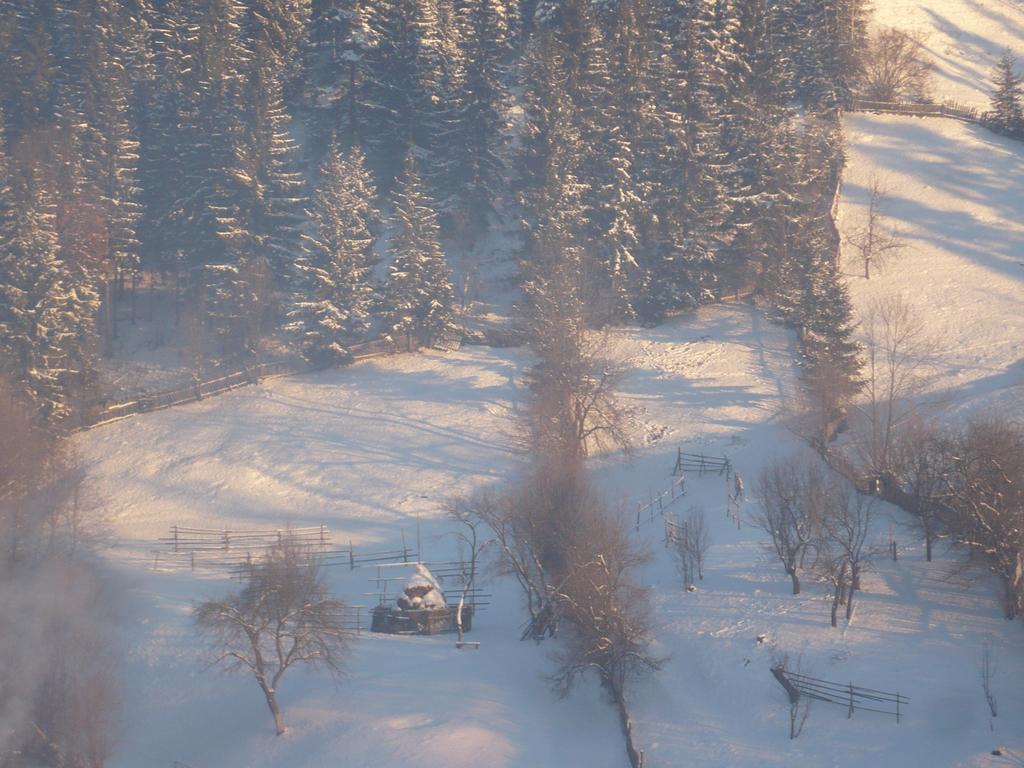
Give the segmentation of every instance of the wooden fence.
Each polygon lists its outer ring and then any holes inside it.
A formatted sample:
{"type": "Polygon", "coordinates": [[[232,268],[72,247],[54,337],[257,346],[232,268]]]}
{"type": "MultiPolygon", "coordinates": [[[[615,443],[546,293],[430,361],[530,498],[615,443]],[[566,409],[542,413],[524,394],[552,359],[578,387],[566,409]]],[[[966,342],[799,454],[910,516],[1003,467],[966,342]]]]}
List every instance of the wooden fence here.
{"type": "Polygon", "coordinates": [[[966,122],[977,124],[983,124],[985,117],[985,113],[979,113],[977,108],[966,106],[955,102],[933,103],[921,103],[901,101],[897,102],[884,102],[853,98],[847,107],[848,111],[872,112],[925,117],[940,117],[956,119],[966,122]]]}
{"type": "Polygon", "coordinates": [[[242,576],[254,560],[287,537],[315,550],[320,565],[332,567],[346,566],[351,570],[365,566],[401,565],[419,562],[419,551],[407,544],[404,529],[401,534],[402,546],[386,550],[357,550],[350,541],[347,548],[334,548],[329,528],[322,524],[317,526],[255,530],[209,529],[172,525],[168,536],[158,539],[158,548],[152,552],[154,568],[187,568],[192,571],[201,570],[222,571],[242,576]]]}
{"type": "Polygon", "coordinates": [[[330,532],[326,525],[322,524],[318,526],[255,530],[207,529],[171,525],[170,536],[159,539],[161,544],[176,553],[203,552],[221,552],[240,549],[248,551],[266,549],[275,545],[279,545],[286,539],[299,544],[323,548],[331,543],[330,532]]]}
{"type": "Polygon", "coordinates": [[[732,471],[732,465],[729,457],[715,457],[683,452],[681,446],[677,453],[677,458],[673,471],[673,475],[678,475],[691,471],[700,474],[711,472],[724,475],[728,479],[732,471]]]}
{"type": "MultiPolygon", "coordinates": [[[[141,395],[131,400],[115,402],[99,401],[86,405],[78,413],[79,429],[87,429],[116,421],[129,416],[160,410],[187,403],[194,402],[269,378],[308,372],[315,370],[312,366],[296,361],[275,361],[243,367],[207,380],[200,380],[168,390],[141,395]]],[[[381,356],[394,354],[404,350],[392,340],[378,339],[350,345],[350,363],[381,356]]]]}
{"type": "Polygon", "coordinates": [[[642,523],[653,523],[655,519],[655,511],[662,518],[667,520],[666,511],[686,494],[685,475],[680,475],[674,479],[669,488],[663,491],[656,496],[650,491],[647,503],[642,502],[637,504],[635,524],[635,528],[638,533],[642,523]]]}
{"type": "Polygon", "coordinates": [[[906,711],[909,699],[896,692],[894,693],[856,686],[851,683],[845,684],[831,682],[786,670],[780,667],[772,667],[771,672],[790,697],[791,702],[796,702],[801,696],[846,707],[850,718],[855,711],[867,711],[894,716],[898,724],[906,711]]]}

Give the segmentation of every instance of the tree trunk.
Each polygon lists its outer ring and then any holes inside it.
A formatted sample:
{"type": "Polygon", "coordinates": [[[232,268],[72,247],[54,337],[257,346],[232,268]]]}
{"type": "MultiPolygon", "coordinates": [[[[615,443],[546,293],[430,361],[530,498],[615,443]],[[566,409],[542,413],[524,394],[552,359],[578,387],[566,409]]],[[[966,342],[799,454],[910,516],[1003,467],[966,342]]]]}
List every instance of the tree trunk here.
{"type": "Polygon", "coordinates": [[[800,594],[801,588],[799,579],[796,568],[790,568],[789,573],[792,584],[792,594],[796,595],[800,594]]]}
{"type": "Polygon", "coordinates": [[[643,768],[644,762],[643,752],[636,749],[632,737],[632,724],[627,709],[623,692],[613,687],[613,693],[620,716],[620,722],[626,744],[627,755],[630,762],[631,768],[643,768]]]}
{"type": "Polygon", "coordinates": [[[848,623],[851,620],[852,616],[854,601],[854,595],[855,589],[852,583],[848,591],[847,599],[846,612],[846,618],[848,623]]]}
{"type": "Polygon", "coordinates": [[[276,701],[276,691],[265,686],[261,685],[263,689],[268,707],[274,719],[277,735],[279,736],[285,733],[286,729],[284,722],[283,717],[276,701]]]}

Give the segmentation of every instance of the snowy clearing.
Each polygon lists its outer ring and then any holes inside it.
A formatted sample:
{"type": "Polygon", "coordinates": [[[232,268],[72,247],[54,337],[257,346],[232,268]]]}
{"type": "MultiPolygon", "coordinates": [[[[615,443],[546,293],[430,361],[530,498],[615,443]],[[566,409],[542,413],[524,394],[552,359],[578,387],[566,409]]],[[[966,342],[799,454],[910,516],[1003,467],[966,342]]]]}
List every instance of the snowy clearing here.
{"type": "MultiPolygon", "coordinates": [[[[622,766],[624,759],[615,713],[592,681],[564,701],[555,701],[544,679],[552,646],[517,642],[523,614],[511,583],[489,580],[492,602],[469,637],[482,643],[479,651],[455,651],[452,637],[411,638],[362,635],[341,687],[297,669],[281,686],[280,698],[290,732],[277,739],[254,681],[205,669],[188,613],[191,603],[237,585],[218,573],[152,567],[151,550],[172,524],[252,528],[327,523],[338,541],[394,546],[402,528],[411,539],[420,515],[425,559],[448,557],[456,553],[442,514],[445,497],[509,478],[523,461],[513,419],[525,357],[521,351],[468,348],[459,353],[396,357],[320,374],[277,380],[205,401],[83,433],[79,445],[99,498],[110,498],[108,561],[130,595],[125,607],[125,740],[111,764],[117,768],[185,762],[196,768],[360,766],[622,766]]],[[[727,520],[722,477],[688,477],[689,493],[677,510],[702,504],[713,527],[708,573],[695,594],[683,592],[662,538],[661,517],[640,526],[657,557],[645,578],[656,590],[657,652],[669,658],[663,670],[636,688],[632,696],[638,737],[651,766],[862,765],[865,754],[903,765],[996,765],[984,755],[998,744],[1024,751],[1024,692],[999,684],[1000,717],[991,724],[974,664],[984,639],[992,643],[1004,682],[1024,676],[1020,623],[1002,621],[992,581],[979,572],[952,575],[953,553],[926,565],[913,531],[897,528],[902,558],[870,573],[851,627],[831,630],[823,588],[811,584],[800,598],[788,595],[788,580],[762,546],[762,534],[727,520]],[[801,739],[789,742],[786,696],[767,671],[775,652],[803,653],[806,666],[820,677],[899,691],[912,700],[904,724],[865,712],[848,721],[842,707],[817,706],[801,739]]],[[[625,386],[638,410],[638,450],[631,463],[616,455],[594,459],[595,476],[629,516],[649,494],[667,487],[677,447],[730,457],[752,486],[760,465],[772,455],[800,448],[779,416],[794,393],[793,338],[747,306],[716,307],[652,330],[626,329],[608,340],[634,371],[625,386]]],[[[331,568],[331,587],[351,602],[373,605],[375,568],[331,568]]]]}
{"type": "Polygon", "coordinates": [[[1018,57],[1024,56],[1024,3],[1019,0],[881,0],[874,3],[874,19],[877,24],[925,34],[925,47],[935,67],[933,74],[933,96],[938,101],[951,100],[983,109],[988,108],[990,80],[994,64],[1007,47],[1018,57]]]}
{"type": "Polygon", "coordinates": [[[1024,145],[957,121],[858,114],[845,117],[849,162],[844,177],[839,218],[840,230],[847,235],[864,220],[871,176],[888,188],[887,223],[898,230],[908,245],[894,263],[867,281],[850,248],[844,248],[844,267],[856,308],[863,313],[878,298],[901,293],[925,318],[930,334],[940,342],[934,378],[928,389],[948,407],[989,409],[1020,413],[1024,407],[1024,250],[1020,245],[1024,240],[1024,145]]]}

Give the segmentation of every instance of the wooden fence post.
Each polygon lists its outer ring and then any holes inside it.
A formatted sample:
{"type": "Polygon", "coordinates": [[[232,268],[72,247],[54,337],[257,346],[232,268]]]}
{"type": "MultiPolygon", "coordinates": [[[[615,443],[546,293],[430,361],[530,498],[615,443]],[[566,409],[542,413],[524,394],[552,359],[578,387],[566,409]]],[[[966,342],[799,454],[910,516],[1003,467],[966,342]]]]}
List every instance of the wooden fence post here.
{"type": "Polygon", "coordinates": [[[854,711],[854,693],[852,683],[850,680],[849,687],[849,700],[848,719],[852,718],[852,715],[854,711]]]}
{"type": "Polygon", "coordinates": [[[350,542],[350,547],[349,556],[350,570],[354,570],[355,565],[354,560],[354,550],[351,539],[350,542]]]}
{"type": "Polygon", "coordinates": [[[178,527],[176,524],[172,526],[173,533],[174,547],[174,552],[177,553],[178,551],[178,539],[179,541],[178,532],[178,527]]]}

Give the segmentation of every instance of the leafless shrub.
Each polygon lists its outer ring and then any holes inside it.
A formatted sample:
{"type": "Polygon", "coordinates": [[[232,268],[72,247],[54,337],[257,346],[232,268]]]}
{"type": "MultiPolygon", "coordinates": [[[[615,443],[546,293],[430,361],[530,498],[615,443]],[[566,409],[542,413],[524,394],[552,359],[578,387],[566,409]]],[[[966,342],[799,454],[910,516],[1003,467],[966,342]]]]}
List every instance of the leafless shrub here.
{"type": "Polygon", "coordinates": [[[878,477],[894,472],[894,448],[899,430],[922,412],[921,396],[936,345],[930,336],[920,315],[898,294],[873,303],[861,320],[865,335],[865,381],[862,399],[858,402],[857,451],[865,472],[878,477]]]}
{"type": "Polygon", "coordinates": [[[847,241],[854,249],[862,265],[865,279],[870,279],[872,269],[881,270],[894,259],[898,257],[905,247],[905,243],[898,232],[885,223],[884,214],[887,196],[887,191],[880,180],[872,174],[868,185],[869,198],[866,216],[862,224],[851,231],[847,236],[847,241]]]}
{"type": "Polygon", "coordinates": [[[897,433],[892,452],[893,464],[892,480],[905,496],[904,506],[915,515],[915,522],[920,526],[925,538],[926,561],[931,562],[935,543],[942,532],[943,520],[942,502],[947,486],[947,478],[954,450],[947,436],[923,419],[917,418],[909,421],[897,433]]]}
{"type": "Polygon", "coordinates": [[[684,587],[690,587],[694,582],[694,576],[701,580],[703,579],[705,558],[711,542],[710,533],[703,508],[694,507],[689,510],[686,518],[675,526],[672,544],[677,566],[684,583],[684,587]]]}
{"type": "Polygon", "coordinates": [[[875,499],[854,493],[846,484],[838,480],[834,480],[825,486],[825,511],[819,531],[819,539],[815,546],[817,555],[816,568],[822,576],[833,588],[833,600],[831,610],[831,622],[833,627],[837,626],[838,607],[845,602],[847,622],[852,618],[855,594],[861,587],[861,576],[878,552],[871,539],[876,507],[875,499]]]}
{"type": "Polygon", "coordinates": [[[750,516],[751,523],[769,535],[771,548],[779,559],[787,575],[791,578],[793,594],[799,594],[801,589],[800,574],[808,557],[813,555],[824,513],[826,480],[817,462],[804,456],[770,462],[761,473],[758,484],[760,504],[750,516]]]}
{"type": "Polygon", "coordinates": [[[948,525],[963,543],[987,556],[993,570],[1004,582],[1006,589],[1004,608],[1008,619],[1024,613],[1024,480],[1024,426],[997,417],[982,417],[971,420],[955,441],[955,450],[947,477],[946,503],[948,525]]]}
{"type": "Polygon", "coordinates": [[[643,755],[634,744],[627,700],[627,686],[639,675],[659,668],[662,661],[652,655],[649,648],[653,636],[650,621],[649,590],[634,581],[633,572],[649,560],[649,554],[640,550],[631,542],[623,519],[617,517],[601,504],[588,505],[583,526],[575,529],[567,545],[569,567],[566,575],[555,591],[559,612],[568,627],[557,656],[558,669],[552,679],[556,691],[565,696],[578,678],[590,670],[596,672],[618,710],[629,759],[634,768],[642,767],[643,755]]]}
{"type": "Polygon", "coordinates": [[[883,28],[874,35],[870,42],[865,56],[862,80],[862,93],[867,100],[893,102],[901,100],[924,101],[928,99],[932,66],[927,57],[924,34],[883,28]]]}
{"type": "Polygon", "coordinates": [[[341,676],[351,640],[342,620],[343,601],[331,597],[320,573],[315,553],[287,537],[251,567],[246,585],[240,592],[198,605],[193,612],[198,630],[210,641],[214,664],[225,663],[229,669],[250,672],[262,690],[279,735],[285,732],[285,724],[276,697],[280,681],[290,668],[301,665],[323,669],[336,680],[341,676]]]}
{"type": "Polygon", "coordinates": [[[992,683],[998,671],[996,661],[992,650],[991,643],[986,641],[983,645],[978,667],[980,680],[991,715],[994,718],[998,716],[998,711],[997,702],[992,689],[992,683]]]}

